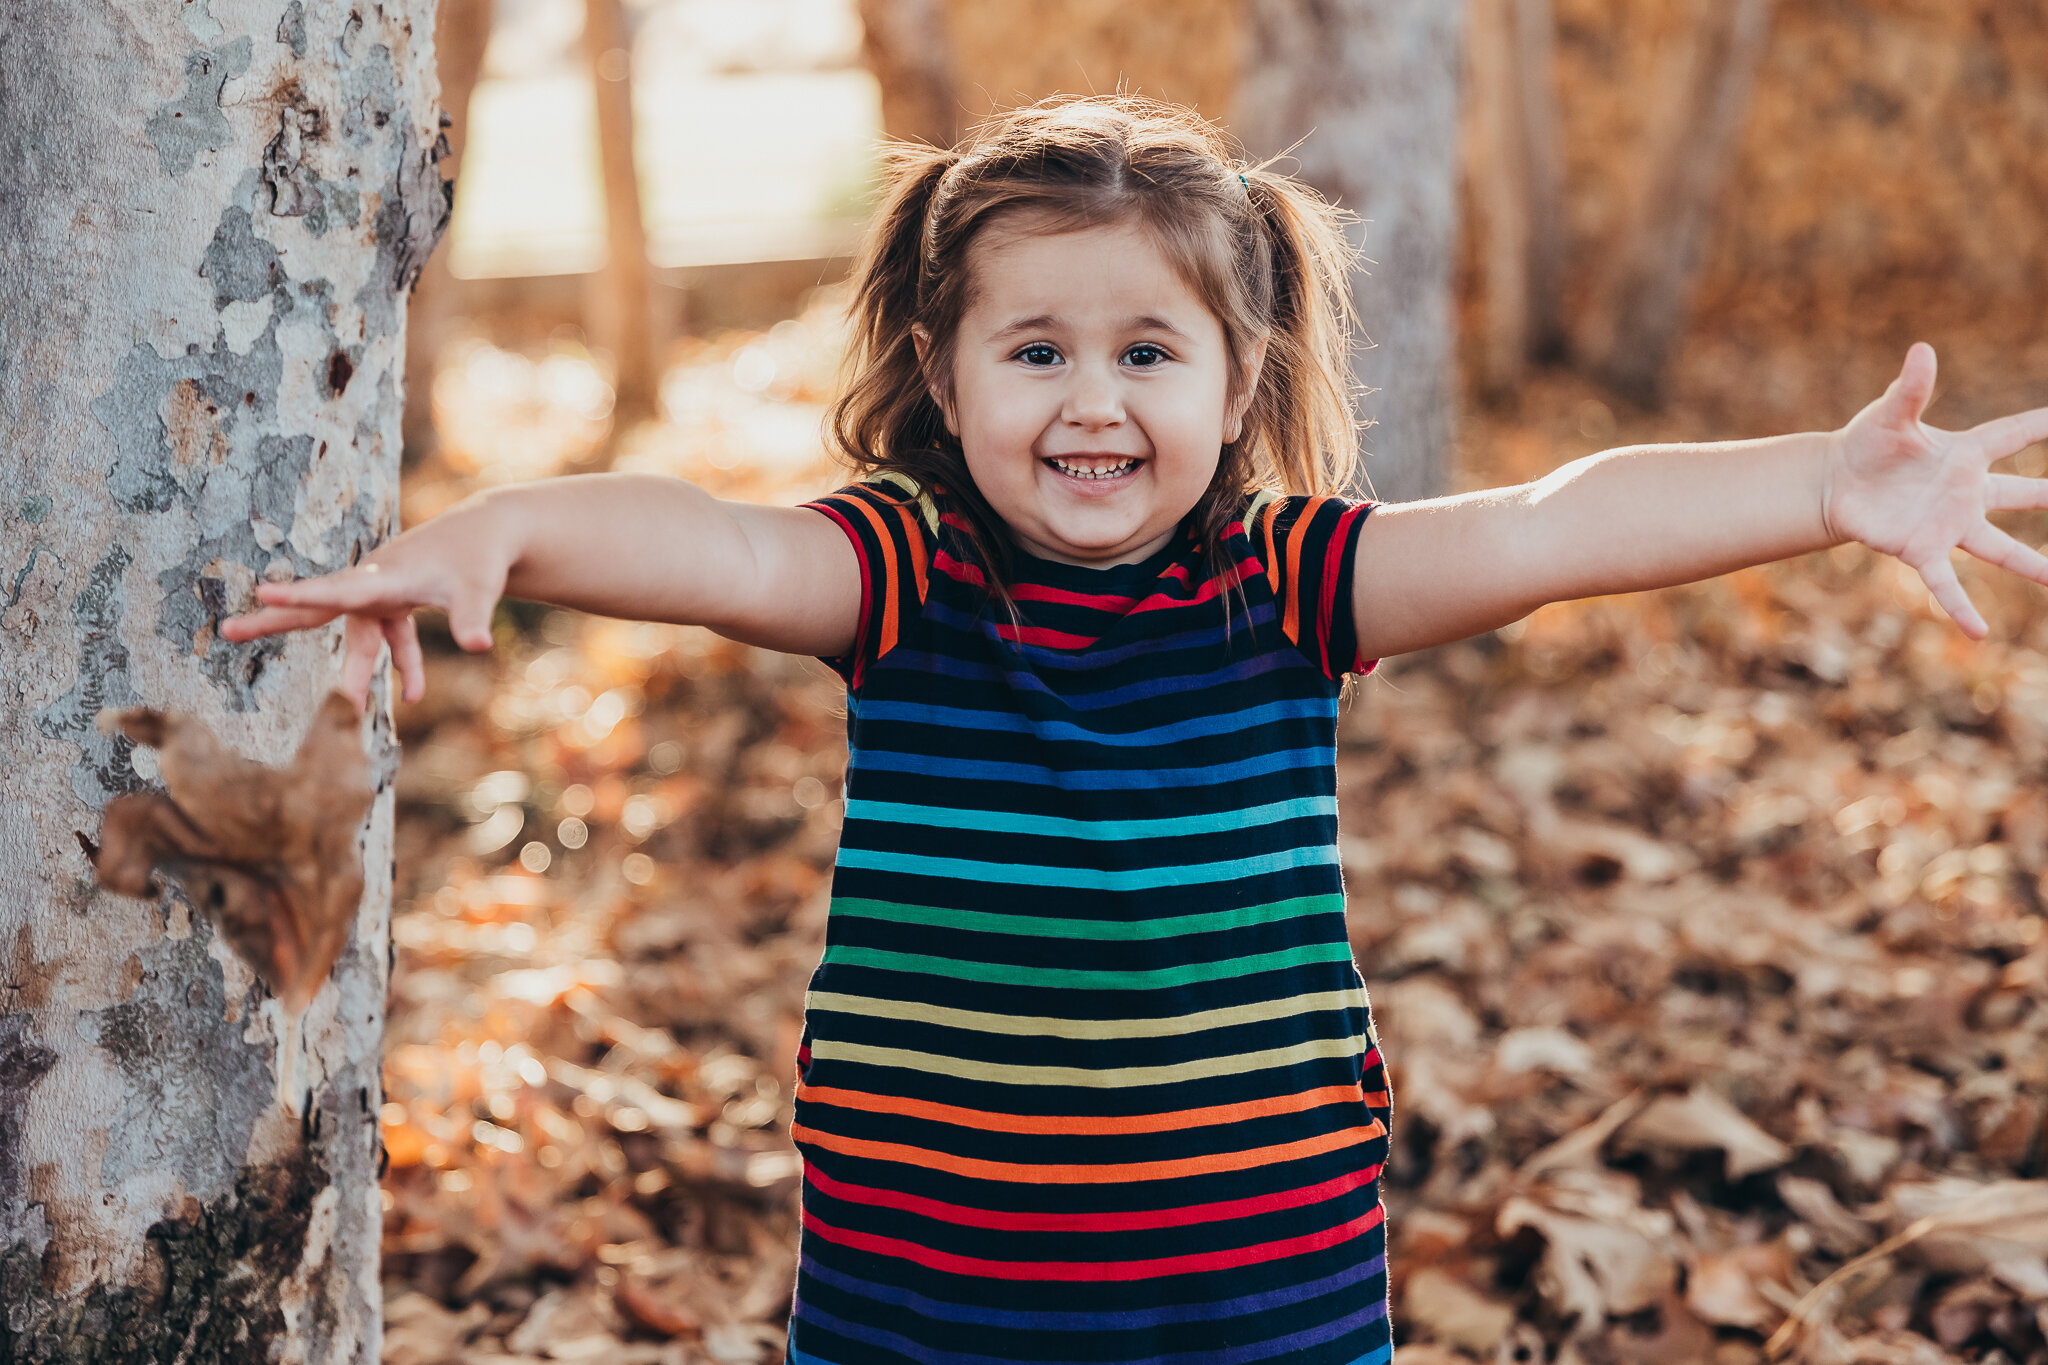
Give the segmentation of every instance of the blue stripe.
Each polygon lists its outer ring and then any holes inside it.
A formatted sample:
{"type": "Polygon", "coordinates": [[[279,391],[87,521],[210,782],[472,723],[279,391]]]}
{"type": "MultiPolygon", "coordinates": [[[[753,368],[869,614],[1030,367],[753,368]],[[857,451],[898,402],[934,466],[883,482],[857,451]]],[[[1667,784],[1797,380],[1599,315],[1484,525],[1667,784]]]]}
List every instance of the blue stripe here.
{"type": "MultiPolygon", "coordinates": [[[[1241,1365],[1245,1362],[1265,1360],[1337,1339],[1383,1318],[1387,1307],[1383,1299],[1335,1321],[1264,1341],[1220,1349],[1168,1353],[1117,1361],[1113,1365],[1241,1365]]],[[[924,1365],[1019,1365],[1033,1357],[1005,1357],[932,1349],[904,1335],[846,1321],[805,1303],[797,1304],[795,1322],[815,1325],[844,1337],[901,1354],[924,1365]]]]}
{"type": "Polygon", "coordinates": [[[1000,811],[927,806],[849,798],[844,809],[846,822],[862,820],[937,828],[1110,841],[1189,836],[1262,827],[1291,820],[1336,816],[1335,796],[1303,798],[1191,816],[1133,820],[1084,820],[1000,811]]]}
{"type": "Polygon", "coordinates": [[[1332,748],[1320,747],[1280,750],[1233,762],[1184,768],[1056,770],[1039,764],[995,762],[970,758],[878,751],[856,746],[851,761],[852,771],[873,770],[958,779],[1006,781],[1072,790],[1143,790],[1220,784],[1315,765],[1323,770],[1316,774],[1334,779],[1332,748]]]}
{"type": "Polygon", "coordinates": [[[859,719],[988,732],[1032,734],[1043,740],[1065,739],[1117,747],[1138,747],[1175,744],[1190,740],[1244,732],[1287,719],[1334,719],[1335,702],[1324,698],[1281,700],[1220,715],[1201,716],[1132,732],[1103,732],[1065,721],[1033,719],[1010,712],[950,707],[903,701],[870,701],[860,707],[859,719]]]}
{"type": "Polygon", "coordinates": [[[1096,1332],[1153,1328],[1165,1325],[1240,1317],[1317,1298],[1379,1275],[1384,1267],[1384,1254],[1316,1281],[1216,1302],[1168,1305],[1154,1308],[1104,1312],[1005,1310],[944,1302],[909,1290],[867,1281],[823,1265],[807,1255],[803,1259],[804,1272],[827,1284],[873,1301],[889,1303],[931,1319],[1024,1330],[1096,1332]]]}
{"type": "Polygon", "coordinates": [[[1131,869],[1105,869],[1004,863],[842,847],[837,864],[842,867],[1006,885],[1023,885],[1111,891],[1130,891],[1215,883],[1314,866],[1339,864],[1338,849],[1324,844],[1226,860],[1131,869]]]}

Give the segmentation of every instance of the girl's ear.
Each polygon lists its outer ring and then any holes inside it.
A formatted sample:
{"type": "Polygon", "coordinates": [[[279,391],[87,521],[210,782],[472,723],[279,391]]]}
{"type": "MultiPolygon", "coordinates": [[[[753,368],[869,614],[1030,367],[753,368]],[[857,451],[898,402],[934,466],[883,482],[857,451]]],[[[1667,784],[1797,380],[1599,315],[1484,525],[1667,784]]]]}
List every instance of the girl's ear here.
{"type": "Polygon", "coordinates": [[[1267,349],[1267,339],[1262,336],[1254,344],[1240,368],[1240,384],[1227,412],[1224,437],[1226,443],[1234,443],[1242,437],[1244,419],[1255,397],[1267,349]]]}
{"type": "Polygon", "coordinates": [[[959,435],[949,397],[931,378],[926,365],[933,339],[929,331],[922,324],[912,324],[912,337],[921,372],[925,375],[928,393],[940,411],[948,432],[957,439],[959,435]]]}

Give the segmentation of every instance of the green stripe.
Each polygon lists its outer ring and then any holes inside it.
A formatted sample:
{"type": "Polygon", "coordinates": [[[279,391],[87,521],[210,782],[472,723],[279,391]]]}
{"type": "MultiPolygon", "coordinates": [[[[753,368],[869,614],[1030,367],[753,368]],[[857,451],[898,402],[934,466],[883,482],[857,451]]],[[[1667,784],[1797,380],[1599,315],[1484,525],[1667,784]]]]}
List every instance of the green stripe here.
{"type": "Polygon", "coordinates": [[[1349,943],[1309,944],[1286,950],[1176,967],[1125,971],[1042,967],[970,961],[841,945],[828,948],[822,963],[937,975],[992,984],[1085,989],[1142,989],[1165,988],[1317,963],[1351,962],[1349,943]]]}
{"type": "Polygon", "coordinates": [[[1166,1017],[1099,1019],[1016,1015],[958,1009],[911,1001],[814,991],[806,994],[806,1013],[837,1013],[926,1024],[972,1032],[1094,1040],[1116,1040],[1178,1036],[1209,1030],[1297,1017],[1312,1013],[1366,1008],[1363,991],[1356,988],[1311,993],[1166,1017]]]}
{"type": "Polygon", "coordinates": [[[926,827],[1118,842],[1138,839],[1211,834],[1255,828],[1294,819],[1335,816],[1335,797],[1317,796],[1190,816],[1124,820],[1085,820],[1033,814],[853,799],[846,803],[845,819],[918,825],[926,827]]]}
{"type": "Polygon", "coordinates": [[[1367,1049],[1364,1037],[1312,1040],[1276,1048],[1159,1065],[1100,1068],[992,1063],[902,1049],[814,1040],[811,1054],[817,1060],[834,1060],[915,1070],[998,1084],[1093,1087],[1106,1088],[1171,1084],[1296,1065],[1305,1061],[1358,1057],[1367,1049]]]}
{"type": "Polygon", "coordinates": [[[1025,936],[1116,941],[1150,940],[1224,931],[1274,923],[1321,913],[1343,913],[1344,899],[1340,894],[1300,898],[1264,905],[1188,915],[1118,921],[1044,917],[928,907],[857,898],[834,898],[830,913],[952,930],[1025,936]]]}

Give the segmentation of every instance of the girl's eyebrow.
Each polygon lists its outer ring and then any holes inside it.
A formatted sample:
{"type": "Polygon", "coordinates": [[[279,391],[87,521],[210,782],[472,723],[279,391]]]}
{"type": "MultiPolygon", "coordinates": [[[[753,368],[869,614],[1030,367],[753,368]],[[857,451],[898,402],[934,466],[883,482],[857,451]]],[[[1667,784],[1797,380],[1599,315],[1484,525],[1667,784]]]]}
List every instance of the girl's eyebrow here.
{"type": "MultiPolygon", "coordinates": [[[[988,337],[988,341],[992,343],[1004,341],[1022,333],[1055,329],[1061,325],[1061,320],[1052,314],[1039,314],[1011,322],[988,337]]],[[[1184,341],[1189,339],[1186,333],[1163,318],[1150,314],[1135,316],[1126,320],[1124,327],[1128,330],[1141,330],[1165,332],[1184,341]]]]}

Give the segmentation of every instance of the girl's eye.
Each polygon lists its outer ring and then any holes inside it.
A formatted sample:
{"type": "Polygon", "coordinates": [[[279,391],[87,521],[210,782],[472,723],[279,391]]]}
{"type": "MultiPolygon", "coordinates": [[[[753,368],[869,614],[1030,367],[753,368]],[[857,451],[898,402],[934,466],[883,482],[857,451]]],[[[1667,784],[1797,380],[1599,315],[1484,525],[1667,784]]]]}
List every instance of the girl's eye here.
{"type": "Polygon", "coordinates": [[[1161,348],[1150,344],[1141,344],[1131,348],[1126,354],[1127,361],[1139,368],[1153,368],[1163,363],[1169,358],[1161,348]]]}
{"type": "Polygon", "coordinates": [[[1034,343],[1017,352],[1017,358],[1024,360],[1029,366],[1047,366],[1058,363],[1059,351],[1048,343],[1034,343]]]}

